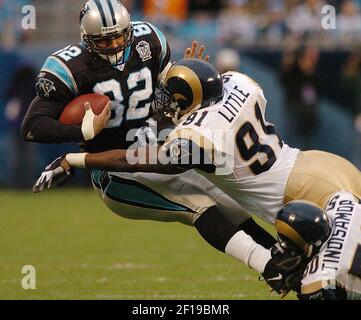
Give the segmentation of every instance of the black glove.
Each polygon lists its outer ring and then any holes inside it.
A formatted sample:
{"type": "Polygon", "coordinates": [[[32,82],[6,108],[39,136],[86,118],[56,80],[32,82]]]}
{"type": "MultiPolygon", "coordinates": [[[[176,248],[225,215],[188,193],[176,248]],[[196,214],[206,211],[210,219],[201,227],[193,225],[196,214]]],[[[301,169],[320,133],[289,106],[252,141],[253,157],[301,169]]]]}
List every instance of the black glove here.
{"type": "Polygon", "coordinates": [[[48,190],[49,189],[57,185],[64,180],[69,177],[74,175],[75,170],[68,165],[64,167],[64,160],[66,163],[65,155],[57,158],[51,163],[45,167],[45,169],[35,183],[32,189],[34,193],[41,192],[43,189],[46,184],[48,190]]]}
{"type": "Polygon", "coordinates": [[[284,250],[277,244],[270,249],[272,258],[268,262],[262,275],[263,278],[274,291],[285,296],[289,291],[293,290],[298,292],[300,287],[303,273],[308,261],[305,257],[301,255],[294,252],[284,250]]]}

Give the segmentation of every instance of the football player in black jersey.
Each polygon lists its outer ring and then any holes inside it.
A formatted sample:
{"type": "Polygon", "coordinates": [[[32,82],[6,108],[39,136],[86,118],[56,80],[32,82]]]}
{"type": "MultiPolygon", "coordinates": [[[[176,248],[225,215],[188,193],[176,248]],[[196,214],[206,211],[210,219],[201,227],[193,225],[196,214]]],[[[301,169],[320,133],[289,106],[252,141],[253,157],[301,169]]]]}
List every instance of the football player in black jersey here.
{"type": "Polygon", "coordinates": [[[89,0],[83,7],[80,16],[81,42],[67,47],[54,53],[47,58],[36,79],[36,90],[37,96],[32,103],[23,122],[22,129],[23,138],[28,141],[52,143],[73,142],[79,143],[84,142],[86,151],[98,151],[121,147],[125,148],[130,144],[125,140],[128,129],[139,127],[150,115],[150,106],[159,77],[169,64],[170,52],[168,43],[164,35],[154,26],[145,22],[131,22],[129,14],[125,7],[117,0],[89,0]],[[111,116],[104,129],[93,138],[94,134],[91,129],[82,127],[61,124],[58,119],[65,105],[79,95],[93,92],[108,95],[111,101],[111,116]]]}

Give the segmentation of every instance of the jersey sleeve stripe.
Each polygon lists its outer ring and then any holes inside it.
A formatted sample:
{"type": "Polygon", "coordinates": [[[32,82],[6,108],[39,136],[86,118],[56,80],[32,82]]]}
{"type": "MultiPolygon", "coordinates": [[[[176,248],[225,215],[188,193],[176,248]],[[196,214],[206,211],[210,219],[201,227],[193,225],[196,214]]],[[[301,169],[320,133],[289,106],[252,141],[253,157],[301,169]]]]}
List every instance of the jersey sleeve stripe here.
{"type": "Polygon", "coordinates": [[[58,78],[76,95],[77,95],[79,91],[76,83],[70,71],[64,63],[55,57],[51,56],[46,60],[44,65],[41,70],[42,71],[48,72],[54,75],[58,78]]]}
{"type": "Polygon", "coordinates": [[[165,57],[167,53],[167,41],[164,35],[158,28],[153,25],[149,23],[147,23],[154,31],[156,34],[160,42],[161,46],[160,61],[160,65],[163,65],[163,62],[165,57]]]}

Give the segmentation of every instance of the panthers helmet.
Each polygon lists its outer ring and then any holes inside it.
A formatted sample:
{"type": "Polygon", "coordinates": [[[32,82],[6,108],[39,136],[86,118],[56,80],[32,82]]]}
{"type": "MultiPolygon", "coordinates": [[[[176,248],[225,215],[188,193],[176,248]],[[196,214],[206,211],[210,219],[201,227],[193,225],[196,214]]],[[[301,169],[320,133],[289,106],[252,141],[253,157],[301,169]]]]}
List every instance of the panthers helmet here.
{"type": "Polygon", "coordinates": [[[298,200],[290,202],[283,207],[277,214],[275,222],[275,226],[278,234],[279,241],[282,247],[287,250],[295,251],[304,255],[308,258],[311,258],[318,253],[321,246],[330,237],[331,229],[326,212],[314,204],[305,200],[298,200]]]}
{"type": "Polygon", "coordinates": [[[162,84],[157,92],[156,97],[157,107],[162,112],[173,117],[175,123],[179,121],[178,117],[180,118],[192,111],[195,111],[200,108],[206,107],[219,101],[223,95],[223,82],[221,76],[214,66],[204,60],[196,59],[182,59],[172,65],[168,71],[162,84]]]}
{"type": "Polygon", "coordinates": [[[131,58],[131,46],[134,38],[133,33],[133,29],[127,9],[123,6],[119,0],[89,0],[84,5],[81,11],[79,20],[82,40],[90,50],[109,62],[113,65],[118,65],[126,63],[131,58]],[[117,39],[121,44],[114,47],[111,45],[112,41],[117,39]]]}

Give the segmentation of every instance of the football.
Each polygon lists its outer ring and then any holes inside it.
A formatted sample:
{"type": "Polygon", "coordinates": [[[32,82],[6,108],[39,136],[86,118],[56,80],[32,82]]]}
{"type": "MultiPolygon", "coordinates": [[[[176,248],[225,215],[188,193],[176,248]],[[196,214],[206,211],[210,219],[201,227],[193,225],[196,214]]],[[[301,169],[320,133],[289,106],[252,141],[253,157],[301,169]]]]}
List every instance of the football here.
{"type": "Polygon", "coordinates": [[[60,116],[59,121],[64,124],[72,125],[76,125],[81,124],[82,120],[84,116],[85,112],[84,106],[85,102],[89,102],[92,108],[92,110],[96,115],[100,114],[108,102],[110,100],[108,96],[100,94],[94,93],[90,93],[92,94],[87,94],[81,95],[76,98],[68,103],[65,107],[60,116]]]}

